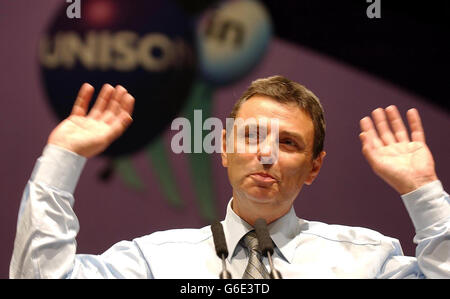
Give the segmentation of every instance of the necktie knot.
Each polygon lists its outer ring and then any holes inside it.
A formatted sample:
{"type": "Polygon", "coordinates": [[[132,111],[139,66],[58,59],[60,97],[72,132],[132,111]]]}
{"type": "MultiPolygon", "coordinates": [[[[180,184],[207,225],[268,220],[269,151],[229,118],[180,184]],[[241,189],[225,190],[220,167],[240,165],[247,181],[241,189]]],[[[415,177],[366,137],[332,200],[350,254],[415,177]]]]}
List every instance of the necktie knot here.
{"type": "Polygon", "coordinates": [[[244,243],[246,247],[247,247],[249,251],[255,251],[259,254],[261,254],[259,247],[259,243],[257,238],[256,236],[256,232],[254,231],[250,231],[252,232],[247,233],[244,238],[244,243]]]}

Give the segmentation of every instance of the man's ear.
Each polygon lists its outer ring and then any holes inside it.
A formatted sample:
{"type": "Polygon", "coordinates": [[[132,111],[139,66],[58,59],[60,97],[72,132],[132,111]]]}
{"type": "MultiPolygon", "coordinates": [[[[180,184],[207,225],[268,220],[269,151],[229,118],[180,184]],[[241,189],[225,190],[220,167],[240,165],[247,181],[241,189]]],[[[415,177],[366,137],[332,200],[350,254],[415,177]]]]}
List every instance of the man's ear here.
{"type": "Polygon", "coordinates": [[[323,151],[312,161],[313,165],[309,175],[307,179],[305,180],[305,184],[310,185],[312,184],[315,179],[318,175],[323,163],[324,159],[325,155],[326,157],[326,153],[327,152],[323,151]]]}
{"type": "Polygon", "coordinates": [[[227,141],[226,130],[224,129],[222,129],[222,140],[221,151],[222,165],[225,167],[229,166],[228,165],[228,158],[226,148],[226,139],[227,141]]]}

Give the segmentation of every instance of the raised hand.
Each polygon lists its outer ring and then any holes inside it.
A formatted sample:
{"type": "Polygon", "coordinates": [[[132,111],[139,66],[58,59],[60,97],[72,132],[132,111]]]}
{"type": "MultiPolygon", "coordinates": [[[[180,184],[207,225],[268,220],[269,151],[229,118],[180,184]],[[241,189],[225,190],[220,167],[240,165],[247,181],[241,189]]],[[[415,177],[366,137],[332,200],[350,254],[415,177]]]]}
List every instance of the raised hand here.
{"type": "Polygon", "coordinates": [[[420,117],[417,109],[411,109],[407,111],[407,117],[411,133],[409,135],[396,106],[390,106],[385,109],[379,108],[372,112],[373,122],[370,117],[364,117],[360,122],[361,132],[359,136],[362,143],[362,152],[375,173],[401,194],[405,194],[414,190],[432,181],[437,180],[434,161],[431,153],[425,142],[425,136],[420,117]]]}
{"type": "Polygon", "coordinates": [[[53,144],[74,152],[87,158],[94,156],[102,152],[125,131],[132,121],[131,115],[134,107],[134,98],[129,94],[125,88],[119,85],[115,88],[108,84],[103,86],[92,109],[88,112],[89,103],[94,92],[94,88],[85,82],[80,89],[71,113],[69,117],[62,121],[51,133],[48,139],[48,144],[53,144]]]}

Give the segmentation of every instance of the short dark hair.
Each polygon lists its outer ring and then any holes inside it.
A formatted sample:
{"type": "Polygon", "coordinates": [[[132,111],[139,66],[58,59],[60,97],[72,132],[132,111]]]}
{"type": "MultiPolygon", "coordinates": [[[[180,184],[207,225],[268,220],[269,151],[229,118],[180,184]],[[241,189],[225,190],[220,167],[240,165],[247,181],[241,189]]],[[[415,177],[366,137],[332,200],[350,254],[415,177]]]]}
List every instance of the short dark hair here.
{"type": "Polygon", "coordinates": [[[231,118],[235,119],[242,104],[254,95],[262,95],[270,97],[282,103],[294,103],[309,115],[313,123],[314,131],[313,158],[316,158],[322,151],[324,146],[325,132],[326,127],[323,108],[317,96],[304,86],[285,77],[278,75],[265,78],[257,79],[251,83],[251,84],[235,104],[229,116],[231,118]]]}

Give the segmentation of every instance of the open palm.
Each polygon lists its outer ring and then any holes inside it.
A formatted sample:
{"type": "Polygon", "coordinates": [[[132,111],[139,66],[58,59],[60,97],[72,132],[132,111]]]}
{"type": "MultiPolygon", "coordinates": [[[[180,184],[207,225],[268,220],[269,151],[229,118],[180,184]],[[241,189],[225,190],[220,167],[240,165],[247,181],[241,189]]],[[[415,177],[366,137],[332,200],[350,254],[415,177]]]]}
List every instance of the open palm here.
{"type": "Polygon", "coordinates": [[[88,158],[98,154],[105,150],[111,143],[121,135],[132,122],[131,116],[134,105],[134,98],[128,93],[126,89],[119,85],[114,88],[110,84],[105,84],[102,88],[92,109],[88,112],[89,103],[95,89],[89,84],[85,83],[81,87],[71,113],[69,117],[64,120],[53,130],[48,139],[48,143],[59,146],[88,158]]]}
{"type": "Polygon", "coordinates": [[[425,142],[425,137],[420,117],[416,109],[410,109],[407,113],[407,117],[411,133],[411,139],[399,113],[395,106],[390,106],[385,109],[378,108],[372,112],[372,116],[374,123],[370,117],[363,118],[360,122],[362,133],[359,135],[362,143],[362,151],[367,160],[376,174],[378,175],[401,194],[405,194],[414,190],[427,183],[437,179],[435,171],[434,161],[431,153],[425,142]]]}

